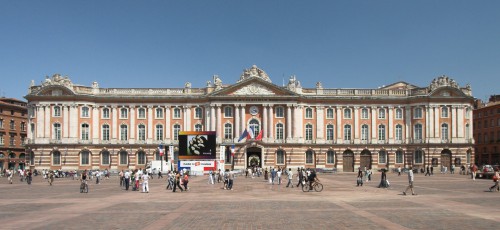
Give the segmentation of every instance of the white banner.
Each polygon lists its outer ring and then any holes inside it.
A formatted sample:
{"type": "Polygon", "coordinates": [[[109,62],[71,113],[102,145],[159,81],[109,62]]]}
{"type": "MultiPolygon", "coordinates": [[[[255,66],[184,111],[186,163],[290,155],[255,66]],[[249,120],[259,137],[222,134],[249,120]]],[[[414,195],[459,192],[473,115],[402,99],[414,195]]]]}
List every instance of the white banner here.
{"type": "Polygon", "coordinates": [[[215,160],[209,160],[205,161],[179,161],[179,167],[182,168],[189,168],[190,171],[197,171],[201,172],[205,171],[214,170],[215,166],[215,160]]]}

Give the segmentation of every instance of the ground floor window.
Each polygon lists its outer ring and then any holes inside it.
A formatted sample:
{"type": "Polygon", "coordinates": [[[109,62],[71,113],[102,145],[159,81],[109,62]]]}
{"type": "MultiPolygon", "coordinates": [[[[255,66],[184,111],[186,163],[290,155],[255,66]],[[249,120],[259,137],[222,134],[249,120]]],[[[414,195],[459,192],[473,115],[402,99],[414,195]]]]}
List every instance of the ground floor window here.
{"type": "Polygon", "coordinates": [[[308,150],[307,152],[306,150],[306,164],[312,164],[314,163],[314,159],[313,152],[312,150],[308,150]]]}
{"type": "Polygon", "coordinates": [[[285,160],[284,151],[282,150],[278,150],[276,153],[276,164],[284,164],[285,160]]]}
{"type": "Polygon", "coordinates": [[[329,150],[327,153],[327,164],[334,164],[335,162],[334,158],[335,154],[336,153],[332,150],[329,150]]]}

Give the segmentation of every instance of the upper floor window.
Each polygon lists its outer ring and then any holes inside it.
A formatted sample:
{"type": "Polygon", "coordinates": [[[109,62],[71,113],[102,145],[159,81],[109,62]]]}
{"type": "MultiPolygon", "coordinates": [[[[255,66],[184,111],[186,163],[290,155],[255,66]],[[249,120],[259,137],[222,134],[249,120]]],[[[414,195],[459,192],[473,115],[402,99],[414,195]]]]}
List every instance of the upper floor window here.
{"type": "Polygon", "coordinates": [[[276,139],[281,140],[285,139],[284,138],[284,127],[282,123],[278,123],[277,125],[276,123],[276,139]]]}
{"type": "Polygon", "coordinates": [[[420,124],[416,124],[414,127],[414,139],[418,140],[422,140],[422,125],[420,124]]]}
{"type": "Polygon", "coordinates": [[[141,119],[145,119],[146,117],[146,109],[144,108],[139,108],[138,111],[138,118],[141,119]]]}
{"type": "Polygon", "coordinates": [[[110,126],[108,124],[104,124],[103,126],[102,124],[102,140],[107,141],[111,140],[110,139],[110,126]]]}
{"type": "Polygon", "coordinates": [[[344,108],[344,119],[351,119],[351,110],[350,108],[346,108],[345,110],[344,108]]]}
{"type": "Polygon", "coordinates": [[[109,119],[110,117],[110,109],[108,108],[103,108],[102,111],[102,118],[105,119],[109,119]]]}
{"type": "Polygon", "coordinates": [[[56,117],[60,117],[61,115],[61,107],[59,106],[54,106],[54,112],[53,116],[56,117]]]}
{"type": "Polygon", "coordinates": [[[403,113],[401,108],[397,108],[395,111],[395,119],[402,119],[403,117],[403,113]]]}
{"type": "Polygon", "coordinates": [[[395,135],[395,139],[398,140],[402,140],[402,132],[403,134],[402,129],[403,131],[402,126],[403,125],[398,124],[397,126],[396,124],[395,135]]]}
{"type": "Polygon", "coordinates": [[[178,139],[180,130],[181,130],[181,126],[179,124],[175,124],[173,127],[173,134],[174,134],[173,136],[174,140],[180,140],[178,139]]]}
{"type": "Polygon", "coordinates": [[[22,122],[21,121],[20,126],[21,131],[26,131],[26,123],[24,122],[22,122]]]}
{"type": "Polygon", "coordinates": [[[441,115],[443,118],[447,118],[448,116],[448,107],[442,107],[441,110],[441,115]]]}
{"type": "Polygon", "coordinates": [[[378,140],[385,140],[386,138],[386,132],[385,125],[379,125],[378,128],[378,140]]]}
{"type": "Polygon", "coordinates": [[[155,115],[157,119],[161,119],[165,116],[163,115],[164,113],[163,108],[156,108],[155,111],[156,111],[155,115]]]}
{"type": "Polygon", "coordinates": [[[3,119],[0,119],[0,129],[3,129],[4,127],[3,119]]]}
{"type": "Polygon", "coordinates": [[[128,109],[126,108],[121,108],[120,111],[120,118],[123,119],[127,119],[128,117],[128,109]]]}
{"type": "Polygon", "coordinates": [[[248,130],[250,133],[252,129],[254,132],[254,137],[258,137],[258,136],[260,132],[260,124],[258,120],[254,119],[253,119],[249,122],[249,126],[250,130],[248,130]]]}
{"type": "Polygon", "coordinates": [[[382,108],[378,110],[378,118],[381,119],[385,119],[386,116],[385,109],[382,108]]]}
{"type": "Polygon", "coordinates": [[[334,119],[334,110],[331,108],[327,108],[326,111],[326,118],[329,119],[334,119]]]}
{"type": "Polygon", "coordinates": [[[164,139],[163,135],[164,137],[163,133],[164,135],[163,129],[163,125],[159,124],[157,124],[156,127],[156,139],[157,141],[161,141],[164,139]]]}
{"type": "Polygon", "coordinates": [[[181,118],[181,109],[176,107],[177,108],[174,108],[173,118],[177,118],[177,119],[181,118]]]}
{"type": "Polygon", "coordinates": [[[228,106],[224,107],[224,117],[228,118],[233,117],[233,111],[232,107],[228,106]]]}
{"type": "Polygon", "coordinates": [[[203,111],[201,107],[196,107],[195,110],[195,118],[198,119],[202,119],[203,117],[203,111]]]}
{"type": "Polygon", "coordinates": [[[145,141],[146,137],[146,128],[144,124],[139,124],[138,127],[138,140],[143,141],[145,141]]]}
{"type": "Polygon", "coordinates": [[[313,126],[311,124],[307,124],[306,127],[305,140],[312,140],[313,138],[313,126]]]}
{"type": "Polygon", "coordinates": [[[328,124],[326,128],[326,136],[327,140],[334,140],[334,126],[332,124],[328,124]]]}
{"type": "Polygon", "coordinates": [[[85,107],[87,106],[83,107],[82,106],[81,113],[81,117],[86,118],[90,117],[89,114],[89,107],[85,107]]]}
{"type": "Polygon", "coordinates": [[[11,120],[10,123],[10,128],[11,130],[15,130],[15,121],[11,120]]]}
{"type": "Polygon", "coordinates": [[[368,125],[365,124],[361,126],[361,140],[367,141],[369,138],[369,129],[368,125]]]}
{"type": "Polygon", "coordinates": [[[120,141],[121,139],[123,141],[128,140],[128,126],[124,124],[120,125],[120,141]]]}
{"type": "Polygon", "coordinates": [[[81,127],[81,140],[89,140],[89,124],[82,124],[81,127]]]}
{"type": "Polygon", "coordinates": [[[275,114],[276,118],[283,118],[284,116],[284,108],[280,106],[279,106],[275,108],[275,114]]]}
{"type": "Polygon", "coordinates": [[[441,125],[442,138],[443,140],[447,140],[449,139],[448,124],[445,123],[441,125]]]}
{"type": "Polygon", "coordinates": [[[232,128],[232,124],[228,123],[227,122],[224,126],[224,139],[233,139],[232,132],[233,134],[232,128]]]}
{"type": "Polygon", "coordinates": [[[306,108],[305,114],[305,118],[309,119],[313,118],[313,113],[312,108],[308,108],[310,107],[306,108]]]}
{"type": "Polygon", "coordinates": [[[344,140],[351,140],[351,125],[345,125],[344,128],[344,140]]]}
{"type": "Polygon", "coordinates": [[[470,109],[471,108],[466,108],[465,111],[465,118],[469,119],[470,117],[470,112],[471,114],[470,109]]]}
{"type": "Polygon", "coordinates": [[[414,118],[417,119],[421,119],[423,116],[422,112],[422,108],[415,108],[414,111],[414,118]]]}
{"type": "Polygon", "coordinates": [[[53,126],[53,138],[56,140],[61,140],[61,124],[57,123],[54,123],[53,126]]]}
{"type": "Polygon", "coordinates": [[[363,108],[361,111],[361,119],[368,119],[369,117],[368,113],[368,109],[367,108],[363,108]]]}

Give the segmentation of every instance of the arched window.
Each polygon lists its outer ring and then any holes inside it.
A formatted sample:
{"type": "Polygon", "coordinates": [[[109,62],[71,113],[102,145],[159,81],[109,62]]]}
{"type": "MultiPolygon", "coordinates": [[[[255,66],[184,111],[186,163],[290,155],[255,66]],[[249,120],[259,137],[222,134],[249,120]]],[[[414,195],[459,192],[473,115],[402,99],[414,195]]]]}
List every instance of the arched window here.
{"type": "Polygon", "coordinates": [[[105,150],[106,151],[102,151],[101,154],[101,164],[104,165],[109,165],[110,163],[110,155],[109,151],[105,150]]]}
{"type": "Polygon", "coordinates": [[[260,131],[260,125],[258,121],[259,120],[253,119],[249,122],[249,124],[250,130],[248,131],[253,130],[254,132],[254,137],[257,137],[260,131]]]}
{"type": "Polygon", "coordinates": [[[279,149],[276,153],[276,164],[282,165],[285,164],[285,155],[283,150],[281,149],[279,149]]]}
{"type": "Polygon", "coordinates": [[[138,127],[138,140],[141,141],[145,141],[146,133],[146,128],[144,124],[139,124],[138,127]]]}
{"type": "Polygon", "coordinates": [[[417,140],[422,140],[422,125],[420,124],[416,124],[414,127],[414,139],[417,140]]]}
{"type": "Polygon", "coordinates": [[[120,165],[127,165],[128,163],[128,155],[127,151],[123,150],[121,152],[120,150],[119,157],[120,161],[120,165]]]}
{"type": "Polygon", "coordinates": [[[278,123],[277,125],[276,123],[276,139],[281,140],[285,139],[284,138],[284,127],[282,123],[278,123]]]}
{"type": "Polygon", "coordinates": [[[90,152],[86,150],[80,152],[80,164],[83,165],[89,165],[90,163],[90,152]]]}
{"type": "Polygon", "coordinates": [[[378,128],[378,140],[385,140],[386,138],[386,132],[385,125],[379,125],[378,128]]]}
{"type": "Polygon", "coordinates": [[[60,117],[61,115],[61,107],[59,106],[54,106],[54,112],[53,116],[56,117],[60,117]]]}
{"type": "Polygon", "coordinates": [[[330,124],[328,124],[326,128],[326,136],[327,140],[334,140],[334,125],[330,124]]]}
{"type": "Polygon", "coordinates": [[[351,125],[344,125],[344,140],[351,140],[351,125]]]}
{"type": "Polygon", "coordinates": [[[226,123],[224,126],[224,139],[233,139],[232,132],[233,134],[232,128],[232,124],[230,123],[226,123]]]}
{"type": "Polygon", "coordinates": [[[334,110],[331,108],[327,108],[326,113],[326,118],[329,119],[334,119],[334,110]]]}
{"type": "Polygon", "coordinates": [[[446,140],[450,139],[447,137],[449,137],[448,128],[448,124],[444,123],[441,126],[441,127],[442,140],[446,140]]]}
{"type": "Polygon", "coordinates": [[[198,107],[196,107],[195,110],[195,118],[198,119],[202,119],[203,117],[203,112],[202,108],[198,107]]]}
{"type": "Polygon", "coordinates": [[[403,151],[401,150],[397,150],[396,153],[396,164],[402,164],[403,162],[403,151]]]}
{"type": "Polygon", "coordinates": [[[159,124],[157,124],[156,127],[156,139],[157,141],[161,141],[164,139],[163,135],[164,137],[163,125],[159,124]]]}
{"type": "Polygon", "coordinates": [[[174,109],[173,118],[179,119],[180,117],[181,119],[181,109],[177,107],[175,108],[174,109]]]}
{"type": "Polygon", "coordinates": [[[229,118],[233,117],[233,112],[232,107],[228,106],[224,107],[224,117],[229,118]]]}
{"type": "Polygon", "coordinates": [[[403,119],[403,113],[401,108],[397,108],[395,114],[395,119],[403,119]]]}
{"type": "Polygon", "coordinates": [[[361,131],[361,140],[367,141],[368,139],[369,141],[369,129],[368,125],[364,124],[363,126],[362,124],[361,131]]]}
{"type": "Polygon", "coordinates": [[[448,116],[448,107],[444,106],[441,108],[441,114],[443,118],[447,118],[448,116]]]}
{"type": "Polygon", "coordinates": [[[124,124],[120,125],[120,140],[128,140],[128,126],[124,124]]]}
{"type": "Polygon", "coordinates": [[[195,128],[194,126],[195,130],[196,131],[198,132],[203,131],[203,126],[200,124],[195,124],[195,128]]]}
{"type": "Polygon", "coordinates": [[[387,162],[387,152],[383,150],[382,150],[380,151],[379,152],[379,156],[378,160],[379,158],[378,163],[381,164],[386,164],[387,162]]]}
{"type": "Polygon", "coordinates": [[[179,133],[181,129],[181,126],[179,124],[175,124],[173,127],[173,134],[174,140],[180,140],[178,139],[179,137],[179,133]]]}
{"type": "Polygon", "coordinates": [[[140,165],[145,165],[146,163],[146,155],[144,151],[139,151],[137,154],[137,164],[140,165]]]}
{"type": "Polygon", "coordinates": [[[85,107],[87,106],[83,107],[82,108],[81,112],[81,117],[86,118],[90,117],[89,116],[89,107],[85,107]]]}
{"type": "Polygon", "coordinates": [[[414,154],[414,163],[417,164],[422,164],[423,162],[423,151],[421,150],[416,150],[414,154]]]}
{"type": "Polygon", "coordinates": [[[312,150],[307,150],[306,153],[306,164],[313,164],[314,162],[314,154],[312,150]]]}
{"type": "Polygon", "coordinates": [[[81,140],[89,140],[89,125],[87,124],[82,124],[81,127],[81,140]]]}
{"type": "Polygon", "coordinates": [[[306,131],[305,136],[305,140],[312,140],[313,136],[313,126],[310,124],[306,124],[305,131],[306,131]]]}
{"type": "Polygon", "coordinates": [[[53,124],[54,134],[54,139],[57,140],[61,140],[61,124],[57,123],[56,123],[53,124]]]}
{"type": "Polygon", "coordinates": [[[368,113],[368,109],[367,108],[363,108],[361,111],[361,118],[364,119],[368,119],[369,117],[368,113]]]}
{"type": "Polygon", "coordinates": [[[138,111],[138,119],[145,119],[146,117],[146,109],[144,108],[139,108],[138,111]]]}
{"type": "Polygon", "coordinates": [[[110,126],[108,124],[104,124],[103,126],[102,124],[102,140],[107,141],[111,140],[110,139],[110,126]]]}
{"type": "Polygon", "coordinates": [[[102,118],[105,119],[109,119],[110,117],[110,112],[109,108],[103,108],[102,111],[102,118]]]}
{"type": "Polygon", "coordinates": [[[395,140],[402,140],[402,125],[398,124],[397,126],[396,124],[395,133],[395,140]]]}
{"type": "Polygon", "coordinates": [[[345,110],[344,108],[344,119],[351,119],[351,110],[350,108],[346,108],[345,110]]]}
{"type": "Polygon", "coordinates": [[[378,110],[378,118],[381,119],[385,119],[386,115],[385,117],[385,109],[381,108],[378,110]]]}
{"type": "Polygon", "coordinates": [[[53,151],[52,154],[52,165],[60,165],[61,163],[61,153],[58,151],[53,151]]]}
{"type": "Polygon", "coordinates": [[[334,164],[335,162],[335,152],[332,150],[328,150],[327,153],[327,164],[334,164]]]}
{"type": "Polygon", "coordinates": [[[313,117],[313,112],[312,108],[308,107],[305,112],[306,112],[305,117],[307,119],[312,119],[313,117]]]}

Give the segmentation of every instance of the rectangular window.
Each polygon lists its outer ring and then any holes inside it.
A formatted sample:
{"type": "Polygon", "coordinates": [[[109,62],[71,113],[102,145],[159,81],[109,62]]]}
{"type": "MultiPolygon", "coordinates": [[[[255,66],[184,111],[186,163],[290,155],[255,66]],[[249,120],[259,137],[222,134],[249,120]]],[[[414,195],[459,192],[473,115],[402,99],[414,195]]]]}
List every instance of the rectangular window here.
{"type": "Polygon", "coordinates": [[[386,164],[386,159],[387,153],[385,151],[381,151],[380,153],[379,151],[379,159],[378,163],[381,164],[386,164]]]}
{"type": "Polygon", "coordinates": [[[146,109],[142,108],[139,108],[138,111],[138,118],[141,119],[145,119],[146,117],[146,109]]]}
{"type": "Polygon", "coordinates": [[[0,146],[3,146],[4,144],[4,135],[2,134],[0,134],[0,146]]]}
{"type": "Polygon", "coordinates": [[[313,156],[313,152],[311,151],[307,151],[306,154],[306,164],[312,164],[314,163],[313,158],[314,158],[313,156]]]}
{"type": "Polygon", "coordinates": [[[15,135],[11,134],[10,136],[10,140],[9,145],[11,146],[15,146],[15,135]]]}
{"type": "Polygon", "coordinates": [[[163,117],[163,109],[161,108],[156,108],[156,118],[158,119],[162,119],[163,117]]]}
{"type": "Polygon", "coordinates": [[[278,164],[282,165],[286,162],[285,161],[284,151],[280,150],[278,152],[277,150],[276,157],[276,164],[278,164]]]}
{"type": "Polygon", "coordinates": [[[414,111],[414,118],[417,119],[421,119],[423,115],[422,114],[422,108],[415,108],[414,111]]]}
{"type": "Polygon", "coordinates": [[[326,118],[329,119],[334,119],[334,110],[332,108],[328,108],[326,112],[326,118]]]}
{"type": "Polygon", "coordinates": [[[121,108],[120,111],[120,118],[123,119],[127,119],[128,117],[128,110],[125,108],[121,108]]]}
{"type": "Polygon", "coordinates": [[[364,119],[368,119],[369,115],[368,114],[368,109],[364,108],[361,110],[361,118],[364,119]]]}
{"type": "Polygon", "coordinates": [[[402,164],[403,162],[403,152],[401,151],[397,151],[396,154],[396,163],[398,164],[402,164]]]}
{"type": "Polygon", "coordinates": [[[283,124],[280,124],[280,123],[276,125],[276,138],[277,140],[281,140],[285,139],[282,137],[284,137],[283,134],[284,136],[283,132],[284,132],[283,124]]]}
{"type": "Polygon", "coordinates": [[[276,107],[275,114],[276,118],[283,118],[284,116],[284,108],[282,107],[276,107]]]}
{"type": "Polygon", "coordinates": [[[102,113],[102,118],[105,119],[109,119],[110,117],[110,109],[108,108],[103,108],[102,113]]]}
{"type": "Polygon", "coordinates": [[[179,108],[174,108],[173,118],[181,118],[181,109],[179,108]]]}
{"type": "Polygon", "coordinates": [[[334,152],[332,151],[328,151],[327,154],[327,164],[334,164],[334,152]]]}
{"type": "Polygon", "coordinates": [[[84,165],[89,165],[89,155],[91,154],[87,153],[82,153],[81,156],[81,164],[84,165]]]}
{"type": "Polygon", "coordinates": [[[415,160],[414,158],[415,164],[422,164],[423,160],[423,152],[419,150],[418,149],[415,153],[415,160]]]}

